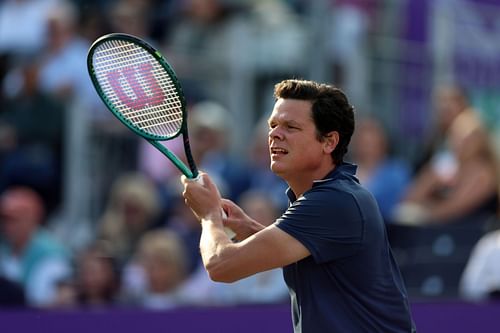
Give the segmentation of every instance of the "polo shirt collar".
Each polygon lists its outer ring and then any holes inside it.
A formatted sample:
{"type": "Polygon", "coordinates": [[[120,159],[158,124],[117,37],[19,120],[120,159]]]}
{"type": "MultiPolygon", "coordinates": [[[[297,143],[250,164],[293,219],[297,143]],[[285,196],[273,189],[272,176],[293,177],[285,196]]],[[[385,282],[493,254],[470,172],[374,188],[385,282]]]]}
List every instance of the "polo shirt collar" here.
{"type": "MultiPolygon", "coordinates": [[[[342,163],[338,165],[331,171],[322,179],[313,181],[312,188],[320,184],[328,182],[333,180],[341,175],[344,175],[350,177],[355,177],[357,166],[354,164],[346,162],[342,162],[342,163]]],[[[286,193],[291,203],[298,199],[297,198],[294,192],[289,187],[286,191],[286,193]]]]}
{"type": "Polygon", "coordinates": [[[313,187],[316,185],[330,181],[336,178],[341,174],[353,177],[355,176],[357,170],[357,166],[354,164],[346,162],[342,162],[342,163],[338,165],[331,171],[322,179],[313,181],[313,187]]]}

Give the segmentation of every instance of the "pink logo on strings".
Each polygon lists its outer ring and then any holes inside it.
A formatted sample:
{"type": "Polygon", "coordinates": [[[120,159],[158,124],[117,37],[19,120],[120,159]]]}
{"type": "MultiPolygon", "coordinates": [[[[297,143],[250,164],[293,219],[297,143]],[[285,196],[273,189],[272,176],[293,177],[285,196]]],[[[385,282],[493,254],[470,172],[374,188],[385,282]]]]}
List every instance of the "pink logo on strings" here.
{"type": "Polygon", "coordinates": [[[161,104],[165,98],[163,91],[154,76],[153,69],[153,65],[149,63],[142,63],[138,65],[122,68],[107,73],[108,80],[113,90],[121,102],[131,109],[138,110],[145,108],[147,106],[155,106],[161,104]],[[132,94],[128,94],[125,92],[124,81],[130,86],[132,94]],[[146,87],[150,90],[147,93],[144,87],[146,87]]]}

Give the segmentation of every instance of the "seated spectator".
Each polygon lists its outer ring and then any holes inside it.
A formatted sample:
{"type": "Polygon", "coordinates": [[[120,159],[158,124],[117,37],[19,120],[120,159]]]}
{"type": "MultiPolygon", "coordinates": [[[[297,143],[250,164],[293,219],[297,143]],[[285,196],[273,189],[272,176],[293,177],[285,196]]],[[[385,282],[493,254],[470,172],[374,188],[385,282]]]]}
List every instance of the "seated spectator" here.
{"type": "Polygon", "coordinates": [[[182,190],[180,188],[177,195],[173,195],[169,198],[171,209],[167,220],[165,226],[168,230],[173,232],[182,239],[185,246],[186,253],[187,267],[188,274],[192,274],[197,269],[201,263],[201,259],[199,247],[199,243],[201,235],[201,226],[199,222],[191,211],[186,205],[183,198],[180,194],[182,190]]]}
{"type": "MultiPolygon", "coordinates": [[[[211,174],[225,196],[235,200],[249,186],[248,171],[244,164],[239,161],[230,154],[231,132],[231,113],[221,105],[212,101],[195,102],[188,110],[189,115],[188,119],[189,135],[192,154],[198,168],[211,174]]],[[[139,169],[160,184],[168,191],[173,189],[173,195],[178,195],[179,191],[178,186],[180,172],[173,164],[168,162],[163,154],[146,142],[141,142],[139,148],[139,169]]],[[[165,146],[181,158],[185,158],[182,140],[164,141],[165,146]]]]}
{"type": "Polygon", "coordinates": [[[190,111],[190,137],[193,156],[200,169],[210,174],[215,180],[220,190],[227,197],[236,201],[240,194],[248,188],[248,172],[242,163],[230,155],[230,147],[232,132],[231,119],[232,115],[228,110],[221,105],[212,101],[205,101],[194,104],[190,111]]]}
{"type": "Polygon", "coordinates": [[[178,295],[179,287],[185,279],[187,271],[186,255],[184,245],[181,240],[176,234],[166,230],[155,230],[144,234],[140,241],[136,254],[133,259],[126,268],[124,274],[124,279],[123,302],[127,305],[137,306],[149,309],[158,310],[170,309],[179,306],[181,301],[178,295]]]}
{"type": "Polygon", "coordinates": [[[491,146],[488,134],[474,110],[462,111],[453,121],[447,132],[447,142],[449,149],[447,162],[435,164],[431,161],[416,177],[410,186],[403,202],[395,210],[395,219],[402,223],[416,224],[429,223],[439,224],[454,223],[481,222],[495,215],[498,208],[498,167],[495,155],[491,146]]]}
{"type": "Polygon", "coordinates": [[[40,51],[40,50],[46,42],[45,36],[48,13],[53,6],[59,2],[59,0],[45,0],[41,1],[25,0],[7,0],[0,2],[0,53],[27,54],[32,54],[40,51]]]}
{"type": "Polygon", "coordinates": [[[111,31],[116,31],[137,36],[141,38],[146,38],[149,34],[149,21],[151,17],[152,11],[155,11],[151,1],[140,1],[118,0],[113,2],[108,11],[109,21],[111,31]]]}
{"type": "Polygon", "coordinates": [[[6,96],[0,111],[0,191],[14,183],[28,184],[42,193],[49,216],[53,209],[58,208],[60,201],[62,175],[64,122],[66,109],[55,97],[41,91],[38,86],[38,81],[40,69],[36,59],[32,57],[18,59],[5,79],[3,89],[6,96]]]}
{"type": "Polygon", "coordinates": [[[109,113],[103,112],[102,103],[96,93],[88,77],[86,66],[82,66],[82,62],[86,57],[90,43],[79,34],[78,27],[79,14],[75,5],[72,1],[63,0],[56,3],[51,7],[48,13],[46,32],[46,46],[40,54],[41,62],[39,81],[40,89],[45,92],[49,93],[56,96],[63,101],[72,102],[76,100],[83,105],[90,109],[89,114],[94,118],[98,119],[109,116],[109,113]]]}
{"type": "Polygon", "coordinates": [[[58,282],[69,279],[71,273],[71,263],[66,248],[55,239],[43,225],[45,216],[45,208],[39,195],[31,189],[26,187],[10,187],[0,195],[0,208],[1,230],[3,240],[0,244],[0,275],[23,286],[26,294],[27,305],[38,307],[44,307],[51,306],[56,299],[58,282]]]}
{"type": "Polygon", "coordinates": [[[135,252],[138,241],[143,234],[155,226],[160,216],[162,210],[161,201],[159,194],[155,185],[149,178],[137,173],[128,173],[122,175],[115,180],[111,189],[105,210],[100,219],[97,234],[97,238],[109,242],[111,254],[117,261],[120,267],[130,260],[131,256],[135,252]]]}
{"type": "Polygon", "coordinates": [[[96,241],[82,250],[77,255],[76,261],[75,274],[72,279],[61,281],[58,286],[57,299],[52,305],[53,308],[75,308],[79,307],[90,308],[100,308],[112,306],[117,304],[120,287],[120,273],[114,259],[110,253],[109,244],[104,241],[96,241]]]}
{"type": "Polygon", "coordinates": [[[467,299],[474,300],[485,300],[493,298],[500,299],[500,229],[486,234],[479,241],[473,250],[461,278],[460,291],[461,296],[467,299]]]}
{"type": "Polygon", "coordinates": [[[387,223],[391,223],[391,214],[396,204],[403,198],[404,192],[410,181],[410,168],[405,162],[389,155],[390,153],[388,138],[380,123],[375,119],[367,119],[360,120],[352,139],[352,158],[358,167],[356,175],[360,181],[374,196],[379,206],[384,219],[387,223]]]}
{"type": "Polygon", "coordinates": [[[228,50],[245,44],[240,41],[233,37],[235,31],[241,31],[245,21],[233,9],[233,5],[226,1],[216,0],[184,0],[176,12],[176,19],[171,21],[171,28],[164,41],[165,47],[164,53],[168,55],[169,61],[175,69],[181,81],[186,82],[188,87],[193,86],[201,86],[207,94],[220,99],[220,90],[228,91],[227,86],[221,86],[225,81],[220,78],[227,78],[228,66],[231,62],[231,54],[228,50]]]}
{"type": "Polygon", "coordinates": [[[443,161],[442,165],[447,165],[448,158],[449,154],[446,148],[446,139],[447,133],[451,125],[458,115],[467,110],[473,110],[464,90],[459,86],[451,84],[439,85],[435,90],[434,101],[435,114],[436,120],[432,127],[424,146],[423,150],[414,166],[414,173],[418,173],[422,167],[432,162],[436,164],[443,161]]]}

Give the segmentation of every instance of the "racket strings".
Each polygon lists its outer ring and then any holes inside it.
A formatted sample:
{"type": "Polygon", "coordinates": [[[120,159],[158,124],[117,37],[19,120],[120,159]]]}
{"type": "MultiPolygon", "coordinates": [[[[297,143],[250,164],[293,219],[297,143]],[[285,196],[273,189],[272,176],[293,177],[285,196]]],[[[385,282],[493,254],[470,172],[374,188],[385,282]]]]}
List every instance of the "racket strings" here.
{"type": "Polygon", "coordinates": [[[117,111],[132,125],[150,134],[170,137],[178,133],[182,125],[183,119],[183,104],[178,92],[176,86],[166,70],[151,54],[141,47],[130,42],[118,40],[104,42],[96,49],[93,59],[94,70],[104,93],[117,111]]]}

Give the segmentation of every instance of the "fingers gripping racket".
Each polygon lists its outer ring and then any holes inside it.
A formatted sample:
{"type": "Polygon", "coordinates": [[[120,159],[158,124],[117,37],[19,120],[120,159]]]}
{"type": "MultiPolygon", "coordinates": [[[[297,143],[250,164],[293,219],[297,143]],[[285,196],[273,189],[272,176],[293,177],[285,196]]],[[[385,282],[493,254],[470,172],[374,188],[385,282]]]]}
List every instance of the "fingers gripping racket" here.
{"type": "Polygon", "coordinates": [[[125,34],[113,33],[101,37],[94,42],[90,48],[87,59],[87,65],[89,74],[96,91],[107,107],[120,121],[136,134],[144,138],[161,152],[189,179],[197,179],[198,171],[191,152],[189,141],[187,123],[186,101],[180,84],[172,68],[157,50],[142,40],[133,36],[125,34]],[[174,139],[182,134],[185,155],[188,166],[172,152],[159,142],[174,139]]]}

